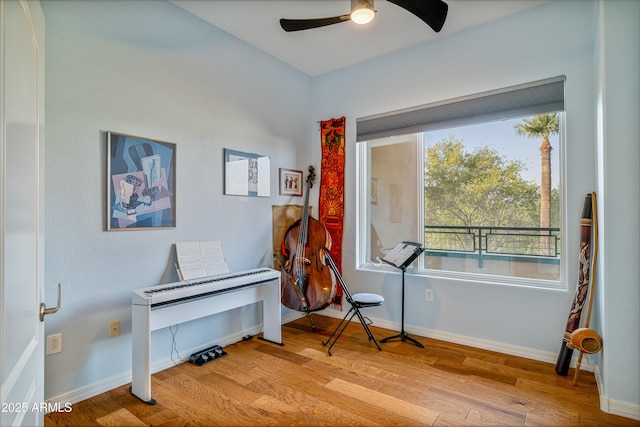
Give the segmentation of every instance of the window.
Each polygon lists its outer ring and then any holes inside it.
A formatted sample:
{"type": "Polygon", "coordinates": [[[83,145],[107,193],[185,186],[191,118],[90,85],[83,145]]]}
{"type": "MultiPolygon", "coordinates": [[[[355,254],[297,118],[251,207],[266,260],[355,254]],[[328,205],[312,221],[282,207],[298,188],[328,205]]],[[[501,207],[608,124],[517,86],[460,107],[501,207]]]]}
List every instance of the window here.
{"type": "Polygon", "coordinates": [[[564,113],[564,78],[561,77],[440,103],[358,120],[360,179],[359,225],[360,229],[359,256],[360,268],[383,268],[378,261],[401,240],[419,241],[426,249],[416,268],[425,274],[550,287],[560,287],[562,245],[560,212],[562,136],[564,113]]]}

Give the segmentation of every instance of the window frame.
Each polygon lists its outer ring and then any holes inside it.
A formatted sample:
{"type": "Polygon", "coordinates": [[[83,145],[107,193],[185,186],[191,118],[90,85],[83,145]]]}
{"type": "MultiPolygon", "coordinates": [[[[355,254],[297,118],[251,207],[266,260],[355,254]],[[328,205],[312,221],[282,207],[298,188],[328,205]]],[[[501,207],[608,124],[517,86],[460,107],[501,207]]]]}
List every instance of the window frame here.
{"type": "MultiPolygon", "coordinates": [[[[356,207],[357,223],[356,239],[357,243],[356,254],[357,270],[389,272],[395,270],[385,263],[375,263],[370,260],[371,238],[369,230],[371,225],[371,206],[369,202],[371,179],[371,166],[370,151],[371,145],[380,140],[390,140],[385,144],[392,144],[394,140],[404,139],[413,134],[417,139],[415,158],[417,165],[417,208],[416,241],[424,245],[424,226],[424,191],[420,191],[424,186],[424,140],[423,135],[427,130],[400,134],[396,137],[382,137],[369,140],[358,141],[356,145],[357,195],[358,202],[356,207]]],[[[559,198],[560,234],[562,241],[562,247],[559,265],[560,270],[558,279],[545,279],[509,276],[458,271],[429,269],[425,267],[425,259],[423,255],[407,270],[412,273],[428,277],[451,280],[479,282],[493,284],[555,290],[562,290],[567,288],[568,257],[566,251],[568,237],[566,211],[566,154],[566,109],[556,111],[548,111],[548,113],[556,112],[561,121],[558,130],[559,168],[559,198]]],[[[468,124],[487,123],[499,121],[493,118],[485,121],[473,121],[468,124]]],[[[464,123],[458,123],[450,128],[464,125],[464,123]]],[[[542,114],[538,112],[526,115],[542,114]]]]}

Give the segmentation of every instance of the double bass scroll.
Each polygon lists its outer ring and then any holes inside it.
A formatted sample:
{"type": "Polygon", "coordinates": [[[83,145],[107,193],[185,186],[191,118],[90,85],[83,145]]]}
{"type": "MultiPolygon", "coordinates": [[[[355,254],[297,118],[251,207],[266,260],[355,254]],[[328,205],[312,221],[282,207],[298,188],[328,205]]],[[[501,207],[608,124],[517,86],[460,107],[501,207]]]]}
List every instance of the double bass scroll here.
{"type": "Polygon", "coordinates": [[[286,259],[281,276],[281,303],[291,309],[308,313],[326,308],[334,298],[337,290],[337,283],[333,271],[326,264],[324,253],[331,249],[332,242],[331,237],[322,223],[309,215],[309,193],[315,181],[315,168],[310,165],[305,196],[302,217],[288,228],[282,243],[282,253],[286,259]]]}

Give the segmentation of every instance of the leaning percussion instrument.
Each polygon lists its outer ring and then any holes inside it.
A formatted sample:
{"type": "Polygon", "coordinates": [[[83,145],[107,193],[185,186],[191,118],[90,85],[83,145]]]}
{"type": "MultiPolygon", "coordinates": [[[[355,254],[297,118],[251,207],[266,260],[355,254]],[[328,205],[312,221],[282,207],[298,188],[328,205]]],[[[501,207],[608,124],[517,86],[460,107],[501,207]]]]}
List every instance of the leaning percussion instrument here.
{"type": "Polygon", "coordinates": [[[573,330],[567,343],[567,348],[575,348],[579,350],[580,354],[577,361],[573,382],[575,386],[579,374],[583,355],[597,353],[602,347],[603,342],[601,336],[594,330],[589,328],[590,319],[593,302],[593,295],[595,284],[595,272],[598,253],[598,222],[596,193],[592,192],[591,196],[592,208],[593,238],[593,255],[591,261],[591,269],[588,310],[584,327],[573,330]]]}
{"type": "Polygon", "coordinates": [[[602,339],[598,333],[594,330],[589,328],[583,327],[572,332],[569,343],[567,345],[580,351],[587,354],[593,354],[598,352],[602,347],[602,339]]]}

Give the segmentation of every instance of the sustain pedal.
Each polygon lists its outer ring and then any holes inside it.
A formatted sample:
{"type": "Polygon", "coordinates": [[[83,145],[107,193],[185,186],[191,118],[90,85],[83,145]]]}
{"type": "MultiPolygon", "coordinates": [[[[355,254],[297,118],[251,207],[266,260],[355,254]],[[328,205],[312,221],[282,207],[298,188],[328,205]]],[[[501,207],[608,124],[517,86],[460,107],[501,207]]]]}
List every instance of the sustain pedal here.
{"type": "Polygon", "coordinates": [[[224,356],[228,354],[218,345],[193,353],[190,357],[189,362],[197,366],[201,366],[204,364],[224,356]]]}

